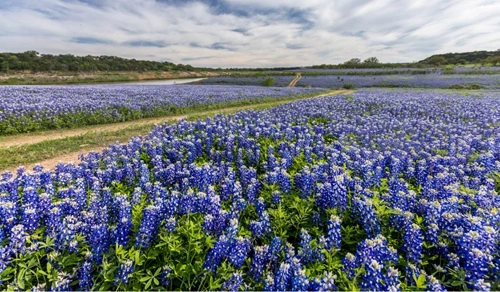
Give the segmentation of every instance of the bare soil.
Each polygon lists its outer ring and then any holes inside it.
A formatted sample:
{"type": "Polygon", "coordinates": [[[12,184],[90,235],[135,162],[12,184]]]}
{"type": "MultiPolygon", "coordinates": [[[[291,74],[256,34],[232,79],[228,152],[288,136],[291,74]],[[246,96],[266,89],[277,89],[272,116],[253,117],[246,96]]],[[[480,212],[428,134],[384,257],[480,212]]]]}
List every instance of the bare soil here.
{"type": "Polygon", "coordinates": [[[288,87],[295,87],[297,82],[301,79],[301,75],[299,72],[296,77],[289,83],[288,87]]]}

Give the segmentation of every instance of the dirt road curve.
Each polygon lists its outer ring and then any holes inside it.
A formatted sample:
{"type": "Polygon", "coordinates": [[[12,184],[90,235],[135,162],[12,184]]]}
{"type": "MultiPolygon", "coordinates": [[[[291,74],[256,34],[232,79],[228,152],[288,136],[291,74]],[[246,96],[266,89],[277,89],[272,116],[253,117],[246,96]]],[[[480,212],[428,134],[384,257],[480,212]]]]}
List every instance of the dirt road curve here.
{"type": "Polygon", "coordinates": [[[295,87],[297,82],[301,79],[301,73],[298,73],[294,79],[289,83],[288,87],[295,87]]]}

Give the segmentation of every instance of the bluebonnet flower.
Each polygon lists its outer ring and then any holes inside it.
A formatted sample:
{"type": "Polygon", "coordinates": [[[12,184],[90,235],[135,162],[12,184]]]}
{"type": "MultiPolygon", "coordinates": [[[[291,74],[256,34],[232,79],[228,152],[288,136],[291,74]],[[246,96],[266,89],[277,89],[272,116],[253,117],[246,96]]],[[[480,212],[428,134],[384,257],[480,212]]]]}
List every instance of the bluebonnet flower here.
{"type": "Polygon", "coordinates": [[[87,261],[85,261],[83,265],[80,267],[79,272],[79,283],[78,290],[85,291],[87,291],[91,289],[92,285],[92,281],[91,268],[92,270],[91,262],[87,261]]]}
{"type": "Polygon", "coordinates": [[[229,261],[234,267],[239,268],[242,266],[246,259],[249,252],[250,252],[251,246],[250,240],[242,237],[238,237],[232,241],[231,247],[227,256],[227,257],[229,261]]]}
{"type": "Polygon", "coordinates": [[[40,214],[35,207],[29,204],[23,206],[22,221],[27,233],[33,233],[40,225],[40,214]]]}
{"type": "Polygon", "coordinates": [[[381,231],[379,220],[377,216],[371,200],[367,198],[355,197],[352,200],[352,214],[354,218],[360,221],[364,229],[368,236],[372,238],[378,235],[381,231]]]}
{"type": "Polygon", "coordinates": [[[110,238],[109,233],[108,226],[103,224],[99,224],[91,227],[91,232],[88,240],[90,246],[92,250],[94,262],[95,260],[97,264],[100,264],[102,261],[103,254],[107,252],[109,248],[110,244],[110,238]]]}
{"type": "Polygon", "coordinates": [[[460,259],[457,254],[453,253],[447,253],[446,255],[447,261],[448,259],[447,267],[453,270],[458,270],[460,267],[460,259]]]}
{"type": "Polygon", "coordinates": [[[54,284],[54,287],[50,290],[53,291],[69,291],[71,290],[70,287],[72,280],[69,274],[63,272],[59,272],[57,278],[57,279],[54,284]]]}
{"type": "Polygon", "coordinates": [[[278,257],[283,248],[283,245],[282,241],[280,237],[273,237],[269,246],[268,258],[271,266],[273,268],[276,263],[277,263],[278,257]]]}
{"type": "Polygon", "coordinates": [[[168,265],[166,265],[162,267],[162,271],[160,277],[161,277],[160,282],[163,287],[168,287],[170,284],[172,280],[172,278],[170,277],[172,274],[172,268],[168,265]]]}
{"type": "Polygon", "coordinates": [[[255,207],[256,207],[256,211],[259,217],[263,215],[266,209],[265,200],[265,199],[261,197],[259,197],[256,202],[255,207]]]}
{"type": "Polygon", "coordinates": [[[264,291],[275,291],[275,285],[274,278],[272,274],[267,274],[265,279],[264,282],[264,291]]]}
{"type": "MultiPolygon", "coordinates": [[[[472,283],[471,284],[471,289],[473,289],[475,291],[489,291],[491,288],[491,284],[487,282],[483,279],[478,279],[478,280],[472,283]]],[[[440,291],[445,291],[444,289],[440,291]]]]}
{"type": "Polygon", "coordinates": [[[427,225],[427,232],[425,233],[425,237],[428,242],[434,245],[438,245],[439,227],[438,225],[434,223],[431,223],[427,225]]]}
{"type": "Polygon", "coordinates": [[[160,216],[159,212],[160,210],[159,206],[150,205],[144,208],[144,213],[139,230],[136,236],[136,241],[135,246],[140,247],[144,249],[148,248],[149,246],[155,238],[157,234],[160,222],[160,216]]]}
{"type": "Polygon", "coordinates": [[[257,221],[253,220],[249,224],[248,228],[252,233],[252,237],[260,238],[264,237],[268,235],[272,232],[270,220],[269,215],[266,210],[264,211],[257,221]]]}
{"type": "Polygon", "coordinates": [[[294,182],[295,184],[298,188],[300,192],[300,197],[304,199],[309,197],[311,191],[314,184],[314,179],[308,167],[304,167],[300,173],[295,174],[294,178],[294,182]]]}
{"type": "Polygon", "coordinates": [[[291,281],[292,277],[291,265],[289,263],[283,262],[277,270],[274,277],[274,290],[281,291],[285,291],[290,290],[291,281]]]}
{"type": "Polygon", "coordinates": [[[403,238],[404,241],[402,249],[403,249],[406,255],[408,261],[415,263],[420,263],[422,257],[423,241],[423,236],[419,226],[416,224],[408,224],[405,228],[403,238]]]}
{"type": "Polygon", "coordinates": [[[251,264],[249,271],[249,276],[253,278],[257,283],[261,278],[265,269],[265,267],[269,261],[268,254],[269,250],[269,246],[265,245],[263,246],[259,246],[255,247],[254,251],[254,255],[252,259],[251,264]]]}
{"type": "Polygon", "coordinates": [[[230,245],[230,240],[225,235],[221,235],[215,243],[213,247],[207,255],[204,263],[203,267],[209,270],[213,273],[216,273],[217,268],[223,259],[229,251],[230,245]]]}
{"type": "Polygon", "coordinates": [[[292,268],[291,290],[296,291],[306,291],[308,288],[309,284],[309,280],[306,274],[305,268],[300,264],[300,260],[296,258],[295,257],[292,261],[292,265],[291,270],[292,268]]]}
{"type": "Polygon", "coordinates": [[[132,208],[131,204],[127,200],[126,195],[117,195],[116,198],[119,210],[118,211],[116,231],[116,243],[122,246],[126,246],[128,242],[131,231],[132,225],[132,208]]]}
{"type": "Polygon", "coordinates": [[[177,227],[177,221],[175,217],[169,217],[165,222],[165,228],[170,232],[175,232],[177,227]]]}
{"type": "Polygon", "coordinates": [[[80,227],[80,223],[76,217],[72,216],[66,216],[63,220],[61,228],[59,232],[57,240],[57,244],[58,248],[62,249],[69,246],[71,251],[75,252],[78,250],[75,248],[70,246],[72,242],[76,242],[76,235],[80,227]]]}
{"type": "Polygon", "coordinates": [[[292,185],[291,184],[291,180],[289,175],[286,171],[285,169],[281,169],[278,173],[277,181],[280,188],[283,193],[288,194],[290,193],[292,185]]]}
{"type": "Polygon", "coordinates": [[[323,277],[321,277],[321,290],[324,291],[331,291],[338,290],[335,284],[336,276],[331,273],[333,272],[327,272],[325,271],[323,275],[323,277]]]}
{"type": "Polygon", "coordinates": [[[383,290],[390,291],[399,291],[400,283],[401,285],[399,271],[396,269],[392,267],[388,267],[386,275],[385,274],[383,278],[384,286],[383,290]]]}
{"type": "Polygon", "coordinates": [[[244,282],[243,276],[242,276],[241,272],[236,272],[225,282],[224,282],[222,286],[222,290],[227,291],[237,291],[244,282]]]}
{"type": "Polygon", "coordinates": [[[272,204],[277,205],[281,203],[281,195],[279,191],[275,191],[272,193],[271,202],[272,204]]]}
{"type": "Polygon", "coordinates": [[[314,260],[314,254],[313,250],[311,246],[311,242],[312,238],[307,231],[308,230],[302,229],[300,235],[300,241],[299,246],[301,247],[300,252],[300,256],[302,263],[307,264],[314,260]]]}
{"type": "Polygon", "coordinates": [[[345,273],[346,273],[348,278],[351,279],[353,278],[355,274],[356,264],[356,257],[351,253],[347,253],[343,260],[342,261],[345,273]]]}
{"type": "Polygon", "coordinates": [[[332,215],[330,219],[327,223],[328,224],[327,229],[327,235],[325,244],[325,248],[329,250],[333,248],[339,249],[341,245],[341,220],[338,216],[332,215]]]}
{"type": "Polygon", "coordinates": [[[313,212],[312,217],[312,224],[316,226],[320,226],[322,222],[321,221],[321,217],[319,213],[317,212],[313,212]]]}
{"type": "Polygon", "coordinates": [[[2,246],[4,247],[0,247],[0,273],[1,273],[7,268],[11,261],[14,252],[11,247],[7,246],[2,246]]]}
{"type": "Polygon", "coordinates": [[[15,226],[11,229],[10,244],[9,246],[14,253],[17,254],[23,254],[25,253],[26,241],[27,233],[25,232],[25,228],[23,224],[19,224],[15,226]]]}
{"type": "Polygon", "coordinates": [[[362,278],[361,284],[360,285],[361,289],[365,290],[378,291],[383,289],[382,283],[383,279],[382,270],[382,265],[373,258],[365,267],[366,271],[362,278]]]}
{"type": "Polygon", "coordinates": [[[121,264],[118,270],[118,273],[116,274],[114,283],[115,285],[122,284],[128,285],[130,275],[134,272],[133,261],[131,260],[126,260],[125,262],[121,264]]]}
{"type": "MultiPolygon", "coordinates": [[[[427,290],[435,292],[442,292],[447,291],[441,284],[438,279],[431,275],[426,275],[427,285],[427,290]]],[[[485,290],[480,290],[483,291],[485,290]]]]}

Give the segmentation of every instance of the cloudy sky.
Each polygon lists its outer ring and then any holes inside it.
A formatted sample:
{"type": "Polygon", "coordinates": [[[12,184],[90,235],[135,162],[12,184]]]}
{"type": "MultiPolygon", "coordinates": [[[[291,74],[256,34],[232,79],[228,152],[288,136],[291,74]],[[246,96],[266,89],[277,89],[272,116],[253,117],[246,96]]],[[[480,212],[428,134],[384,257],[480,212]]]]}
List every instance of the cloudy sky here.
{"type": "Polygon", "coordinates": [[[211,67],[249,67],[294,66],[342,62],[354,57],[365,58],[376,55],[381,61],[416,61],[434,53],[457,52],[479,50],[495,50],[500,48],[500,1],[496,0],[370,0],[138,0],[0,0],[0,52],[19,52],[29,50],[52,54],[69,53],[80,55],[114,55],[130,58],[157,60],[211,67]]]}

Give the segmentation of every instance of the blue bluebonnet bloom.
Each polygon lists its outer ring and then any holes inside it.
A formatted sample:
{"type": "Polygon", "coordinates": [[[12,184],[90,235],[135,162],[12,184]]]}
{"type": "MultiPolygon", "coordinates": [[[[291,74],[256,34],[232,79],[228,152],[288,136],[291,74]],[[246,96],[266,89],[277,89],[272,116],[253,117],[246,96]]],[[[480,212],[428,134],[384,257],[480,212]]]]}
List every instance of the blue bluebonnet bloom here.
{"type": "Polygon", "coordinates": [[[383,290],[390,291],[399,291],[400,283],[401,285],[399,271],[396,269],[392,267],[388,267],[387,272],[384,276],[383,279],[384,285],[383,290]]]}
{"type": "Polygon", "coordinates": [[[373,205],[372,201],[370,199],[363,197],[359,197],[357,196],[352,199],[352,214],[356,219],[360,221],[364,229],[368,236],[373,238],[378,235],[381,231],[380,223],[373,205]]]}
{"type": "Polygon", "coordinates": [[[79,278],[78,290],[83,290],[81,291],[90,290],[92,286],[92,281],[91,268],[92,270],[91,262],[87,261],[85,261],[83,265],[80,267],[79,271],[79,275],[78,280],[79,278]]]}
{"type": "Polygon", "coordinates": [[[251,243],[249,239],[241,237],[237,237],[239,238],[233,238],[231,241],[231,246],[228,254],[227,257],[230,263],[236,268],[241,268],[241,267],[245,261],[249,252],[250,252],[251,247],[251,243]]]}
{"type": "Polygon", "coordinates": [[[26,241],[27,234],[25,231],[24,225],[21,224],[14,226],[11,231],[10,244],[9,246],[14,253],[17,254],[23,254],[25,253],[26,241]]]}
{"type": "Polygon", "coordinates": [[[269,246],[265,245],[263,246],[258,246],[254,248],[254,254],[249,271],[249,276],[251,276],[255,281],[259,281],[261,279],[266,266],[270,259],[268,258],[269,246]]]}
{"type": "Polygon", "coordinates": [[[144,249],[149,247],[149,246],[155,238],[158,231],[159,226],[160,222],[160,216],[159,212],[160,210],[159,206],[150,205],[144,208],[144,213],[140,227],[138,232],[136,236],[136,241],[135,246],[140,247],[144,249]]]}
{"type": "Polygon", "coordinates": [[[290,289],[291,282],[292,276],[291,265],[288,263],[284,262],[282,263],[281,263],[274,276],[274,289],[280,291],[285,291],[290,289]]]}
{"type": "Polygon", "coordinates": [[[354,277],[355,273],[356,265],[356,258],[353,254],[349,253],[348,252],[342,261],[343,265],[343,266],[348,278],[350,279],[354,277]]]}
{"type": "Polygon", "coordinates": [[[264,237],[268,235],[272,232],[270,220],[269,215],[266,210],[264,211],[259,218],[259,220],[252,220],[247,228],[252,232],[252,236],[255,237],[259,238],[264,237]]]}
{"type": "Polygon", "coordinates": [[[115,280],[115,285],[119,284],[123,284],[127,285],[128,284],[130,275],[134,272],[133,261],[131,260],[126,260],[125,262],[121,264],[116,275],[115,280]]]}
{"type": "Polygon", "coordinates": [[[72,290],[70,288],[71,281],[72,283],[71,275],[63,272],[59,272],[56,280],[53,287],[52,287],[51,291],[68,291],[72,290]]]}
{"type": "Polygon", "coordinates": [[[405,228],[403,237],[404,243],[402,247],[406,254],[407,260],[417,264],[420,263],[422,257],[423,241],[423,236],[419,226],[416,224],[408,224],[405,228]]]}
{"type": "Polygon", "coordinates": [[[160,277],[160,282],[162,286],[166,288],[167,287],[169,286],[172,280],[172,278],[170,277],[172,274],[172,268],[168,265],[166,265],[162,267],[162,271],[160,277]]]}
{"type": "Polygon", "coordinates": [[[327,235],[325,244],[325,248],[329,250],[330,249],[334,248],[339,249],[341,245],[341,220],[338,216],[332,215],[330,219],[327,223],[327,235]]]}
{"type": "Polygon", "coordinates": [[[383,280],[382,269],[382,265],[373,258],[365,267],[366,271],[363,277],[360,285],[363,290],[378,291],[384,289],[382,284],[383,280]]]}
{"type": "Polygon", "coordinates": [[[242,274],[239,272],[235,272],[227,281],[223,283],[222,288],[222,290],[227,291],[237,291],[244,282],[244,280],[242,274]]]}

